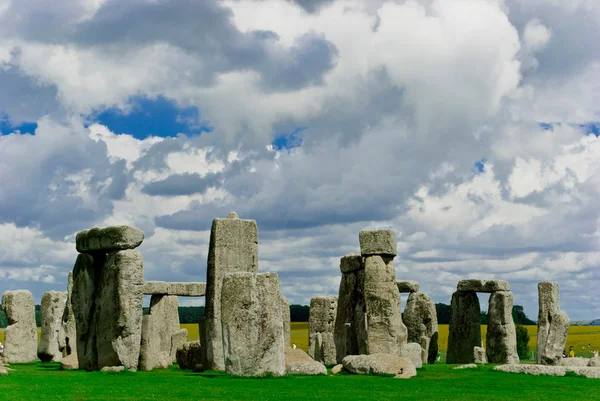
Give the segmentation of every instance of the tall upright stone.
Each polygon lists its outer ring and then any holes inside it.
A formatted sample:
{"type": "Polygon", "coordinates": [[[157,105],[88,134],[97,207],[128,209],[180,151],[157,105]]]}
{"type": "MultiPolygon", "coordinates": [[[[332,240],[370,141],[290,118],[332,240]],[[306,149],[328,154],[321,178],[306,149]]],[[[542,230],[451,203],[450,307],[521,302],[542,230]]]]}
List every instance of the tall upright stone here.
{"type": "Polygon", "coordinates": [[[555,365],[559,363],[566,343],[570,321],[566,313],[560,310],[559,301],[559,287],[557,282],[543,281],[538,284],[539,312],[538,316],[537,363],[547,365],[555,365]]]}
{"type": "Polygon", "coordinates": [[[73,272],[70,272],[68,278],[68,284],[66,301],[61,321],[61,326],[58,339],[59,349],[63,357],[73,354],[76,354],[77,349],[76,342],[76,327],[75,318],[71,302],[73,289],[73,272]]]}
{"type": "Polygon", "coordinates": [[[278,376],[285,374],[285,358],[284,333],[278,275],[274,273],[259,274],[248,272],[237,272],[227,274],[223,279],[221,296],[222,328],[224,361],[226,370],[228,374],[243,376],[263,376],[269,373],[278,376]]]}
{"type": "Polygon", "coordinates": [[[258,273],[258,232],[255,220],[241,220],[234,211],[225,218],[215,218],[212,224],[209,247],[207,272],[205,333],[202,337],[206,340],[202,345],[205,360],[203,365],[206,369],[217,370],[225,370],[225,364],[223,352],[223,338],[221,320],[221,289],[224,276],[229,273],[241,272],[258,273]]]}
{"type": "Polygon", "coordinates": [[[43,294],[41,302],[41,334],[37,352],[38,358],[43,362],[51,362],[49,361],[59,362],[62,358],[62,354],[59,348],[59,334],[62,324],[62,317],[65,309],[67,294],[66,292],[49,291],[43,294]]]}
{"type": "Polygon", "coordinates": [[[291,346],[291,318],[289,305],[288,301],[286,297],[280,294],[280,302],[282,318],[283,323],[284,327],[284,339],[285,347],[287,348],[291,346]]]}
{"type": "Polygon", "coordinates": [[[5,331],[5,346],[3,354],[3,360],[7,363],[25,363],[34,362],[36,358],[37,346],[37,333],[35,317],[34,299],[30,291],[22,290],[17,290],[15,291],[5,291],[2,297],[2,308],[6,315],[8,322],[8,326],[5,331]]]}
{"type": "Polygon", "coordinates": [[[318,296],[312,298],[310,303],[309,318],[309,338],[308,353],[313,359],[326,365],[337,363],[335,343],[334,340],[334,328],[338,304],[338,297],[334,296],[318,296]]]}
{"type": "Polygon", "coordinates": [[[336,352],[336,361],[339,365],[347,355],[358,355],[358,341],[356,333],[357,329],[356,310],[364,308],[364,298],[363,294],[364,276],[364,268],[363,257],[359,254],[348,254],[340,259],[340,268],[342,275],[340,283],[334,330],[334,340],[336,352]]]}
{"type": "Polygon", "coordinates": [[[434,302],[427,294],[417,291],[409,294],[403,315],[403,321],[407,327],[408,335],[407,343],[417,343],[421,345],[422,353],[421,355],[423,364],[431,364],[435,363],[438,350],[438,326],[437,315],[434,302]]]}
{"type": "Polygon", "coordinates": [[[396,236],[394,230],[362,230],[359,235],[361,254],[364,258],[364,295],[365,309],[357,311],[357,335],[360,354],[384,353],[398,356],[402,356],[402,348],[407,338],[407,330],[402,321],[401,315],[400,294],[396,282],[396,277],[393,260],[396,254],[396,236]]]}
{"type": "Polygon", "coordinates": [[[474,358],[473,350],[475,346],[481,346],[480,315],[480,307],[479,300],[475,292],[465,292],[457,291],[453,293],[451,304],[451,315],[449,327],[448,347],[446,361],[448,364],[467,363],[473,362],[474,358]]]}
{"type": "Polygon", "coordinates": [[[488,321],[486,339],[486,350],[487,360],[491,363],[516,364],[520,363],[517,351],[516,330],[512,315],[513,303],[513,294],[509,291],[495,291],[490,294],[488,312],[488,321]]]}

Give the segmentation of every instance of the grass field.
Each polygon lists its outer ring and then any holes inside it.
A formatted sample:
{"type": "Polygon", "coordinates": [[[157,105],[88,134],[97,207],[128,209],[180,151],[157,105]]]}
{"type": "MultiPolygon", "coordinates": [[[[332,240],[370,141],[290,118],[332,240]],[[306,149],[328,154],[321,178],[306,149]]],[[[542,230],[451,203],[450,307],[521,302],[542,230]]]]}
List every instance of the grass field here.
{"type": "MultiPolygon", "coordinates": [[[[570,346],[574,347],[577,356],[591,357],[594,349],[600,349],[600,326],[570,326],[567,341],[567,350],[570,346]]],[[[297,345],[297,347],[306,351],[308,348],[308,322],[293,322],[291,325],[291,342],[297,345]]],[[[439,338],[438,342],[440,350],[444,353],[447,349],[448,325],[439,325],[439,338]]],[[[199,339],[198,324],[182,324],[181,327],[188,329],[188,341],[195,341],[199,339]]],[[[530,338],[529,347],[531,351],[535,351],[537,344],[537,326],[525,326],[530,334],[530,338]]],[[[483,342],[485,347],[485,337],[488,326],[482,325],[481,329],[483,342]]],[[[0,342],[4,343],[4,329],[0,329],[0,342]]],[[[39,341],[40,330],[38,327],[38,339],[39,341]]]]}
{"type": "Polygon", "coordinates": [[[597,380],[574,377],[558,377],[511,374],[493,371],[491,365],[472,370],[452,370],[450,365],[441,364],[427,365],[418,371],[417,377],[406,380],[399,380],[388,377],[346,375],[328,376],[288,376],[280,378],[232,378],[222,373],[210,372],[196,373],[180,370],[175,367],[147,372],[132,372],[110,373],[59,370],[57,364],[37,364],[11,365],[15,369],[6,377],[0,377],[0,392],[2,400],[149,400],[287,400],[394,400],[398,399],[417,400],[545,400],[551,396],[553,401],[570,400],[600,400],[597,380]]]}

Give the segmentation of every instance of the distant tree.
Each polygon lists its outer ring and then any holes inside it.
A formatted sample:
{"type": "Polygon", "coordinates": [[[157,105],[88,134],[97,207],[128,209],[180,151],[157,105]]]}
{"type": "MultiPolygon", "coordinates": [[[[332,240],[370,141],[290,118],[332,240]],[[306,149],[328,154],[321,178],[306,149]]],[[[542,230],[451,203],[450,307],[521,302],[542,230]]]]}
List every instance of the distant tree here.
{"type": "Polygon", "coordinates": [[[6,315],[4,311],[0,309],[0,328],[6,328],[8,324],[6,315]]]}
{"type": "Polygon", "coordinates": [[[451,313],[451,309],[450,305],[448,305],[441,303],[437,303],[436,305],[435,303],[437,317],[438,321],[438,324],[449,324],[450,320],[451,313]]]}
{"type": "Polygon", "coordinates": [[[517,351],[519,358],[523,360],[528,358],[529,348],[529,342],[530,338],[528,333],[527,328],[520,324],[519,323],[516,327],[517,347],[517,351]]]}
{"type": "Polygon", "coordinates": [[[536,322],[533,321],[528,318],[525,313],[524,310],[523,306],[518,305],[514,305],[512,311],[513,319],[515,323],[515,324],[526,325],[536,325],[536,322]]]}
{"type": "Polygon", "coordinates": [[[37,327],[41,327],[41,306],[39,305],[35,305],[35,315],[36,325],[37,327]]]}
{"type": "Polygon", "coordinates": [[[305,305],[290,305],[290,318],[291,322],[308,322],[309,318],[309,306],[305,305]]]}
{"type": "Polygon", "coordinates": [[[486,311],[481,311],[480,314],[480,323],[483,324],[487,325],[488,323],[488,315],[486,311]]]}
{"type": "Polygon", "coordinates": [[[187,324],[198,323],[201,317],[204,316],[205,308],[204,306],[199,306],[183,307],[179,306],[179,315],[180,323],[187,324]]]}

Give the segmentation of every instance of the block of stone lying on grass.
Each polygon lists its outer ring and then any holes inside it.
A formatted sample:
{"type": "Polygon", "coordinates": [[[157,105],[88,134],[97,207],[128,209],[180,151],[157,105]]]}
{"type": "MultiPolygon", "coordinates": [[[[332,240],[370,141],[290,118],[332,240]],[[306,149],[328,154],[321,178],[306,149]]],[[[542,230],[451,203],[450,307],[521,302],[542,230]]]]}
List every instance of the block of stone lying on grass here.
{"type": "Polygon", "coordinates": [[[392,230],[362,230],[359,234],[359,241],[362,256],[377,255],[386,256],[395,257],[397,253],[396,232],[392,230]]]}
{"type": "Polygon", "coordinates": [[[4,361],[8,363],[25,363],[34,362],[36,358],[37,348],[37,331],[35,318],[34,301],[31,292],[24,290],[18,290],[14,291],[6,291],[2,297],[2,307],[6,315],[9,324],[5,331],[5,346],[3,354],[4,361]]]}
{"type": "Polygon", "coordinates": [[[83,253],[102,251],[107,253],[118,250],[122,250],[133,249],[141,245],[144,239],[144,234],[140,229],[133,227],[122,225],[124,226],[112,226],[103,228],[99,227],[81,231],[76,236],[76,248],[78,252],[83,253]]]}
{"type": "Polygon", "coordinates": [[[596,367],[587,367],[565,366],[556,366],[525,364],[515,365],[517,364],[511,364],[509,365],[500,365],[493,368],[495,370],[512,373],[521,373],[535,375],[564,376],[569,372],[572,372],[576,375],[596,379],[600,378],[600,368],[596,367]]]}
{"type": "Polygon", "coordinates": [[[43,294],[41,302],[41,333],[40,340],[37,351],[38,358],[43,362],[48,362],[52,361],[57,362],[62,358],[62,354],[59,348],[59,334],[61,329],[63,316],[65,308],[67,296],[65,292],[50,291],[43,294]]]}
{"type": "Polygon", "coordinates": [[[310,303],[309,324],[309,337],[308,354],[316,361],[326,364],[336,364],[336,351],[334,339],[334,328],[337,310],[337,296],[317,296],[312,298],[310,303]]]}
{"type": "Polygon", "coordinates": [[[221,292],[221,315],[223,350],[226,371],[231,375],[242,376],[263,376],[269,373],[275,376],[285,375],[285,360],[284,333],[278,277],[276,273],[267,273],[259,274],[248,272],[229,273],[224,277],[221,292]]]}
{"type": "Polygon", "coordinates": [[[489,293],[497,291],[510,291],[510,286],[508,282],[503,280],[492,280],[470,279],[459,280],[457,287],[457,291],[468,292],[478,292],[489,293]]]}
{"type": "Polygon", "coordinates": [[[397,378],[409,378],[417,375],[416,369],[414,365],[409,359],[387,354],[372,354],[370,355],[353,355],[347,356],[343,359],[342,364],[345,370],[351,373],[358,374],[373,374],[377,375],[384,374],[393,374],[397,378]]]}
{"type": "Polygon", "coordinates": [[[61,359],[60,364],[60,368],[64,370],[78,370],[79,368],[78,358],[76,353],[73,353],[61,359]]]}
{"type": "Polygon", "coordinates": [[[327,371],[325,365],[315,360],[302,350],[298,348],[294,349],[287,347],[285,351],[285,368],[286,374],[315,375],[321,374],[326,375],[327,371]]]}
{"type": "Polygon", "coordinates": [[[558,366],[584,367],[589,366],[590,360],[589,358],[577,357],[569,357],[567,358],[561,358],[559,361],[558,366]]]}
{"type": "Polygon", "coordinates": [[[469,369],[477,369],[477,365],[473,363],[474,364],[467,364],[459,366],[453,368],[454,370],[469,369]]]}
{"type": "Polygon", "coordinates": [[[145,281],[144,286],[144,295],[170,295],[192,297],[200,297],[205,296],[206,290],[206,283],[198,282],[172,282],[150,281],[145,281]]]}
{"type": "Polygon", "coordinates": [[[404,293],[409,293],[418,292],[420,287],[418,281],[404,280],[402,281],[397,281],[397,284],[399,292],[404,293]]]}
{"type": "Polygon", "coordinates": [[[420,343],[409,342],[411,343],[404,344],[402,351],[402,357],[409,359],[415,366],[417,368],[422,368],[423,361],[422,360],[422,349],[420,343]]]}
{"type": "Polygon", "coordinates": [[[346,255],[341,258],[340,263],[340,269],[342,274],[351,273],[360,270],[364,270],[364,263],[363,258],[361,254],[352,253],[346,255]]]}
{"type": "Polygon", "coordinates": [[[190,370],[194,369],[197,365],[201,365],[202,361],[202,351],[200,341],[195,341],[191,342],[188,342],[179,347],[176,352],[176,360],[180,369],[186,370],[190,370]]]}
{"type": "Polygon", "coordinates": [[[125,370],[125,367],[123,366],[106,366],[101,369],[101,372],[109,372],[116,373],[121,372],[125,370]]]}
{"type": "Polygon", "coordinates": [[[474,362],[480,364],[486,364],[487,362],[486,352],[484,348],[476,346],[475,348],[474,346],[474,362]]]}
{"type": "Polygon", "coordinates": [[[589,360],[588,365],[590,367],[600,367],[600,357],[594,357],[589,360]]]}

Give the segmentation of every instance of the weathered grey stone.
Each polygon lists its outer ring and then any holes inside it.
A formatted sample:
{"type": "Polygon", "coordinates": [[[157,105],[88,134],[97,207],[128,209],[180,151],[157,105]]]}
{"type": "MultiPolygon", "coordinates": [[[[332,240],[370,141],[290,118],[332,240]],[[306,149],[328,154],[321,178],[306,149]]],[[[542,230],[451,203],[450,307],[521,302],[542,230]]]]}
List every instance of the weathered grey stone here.
{"type": "Polygon", "coordinates": [[[122,250],[133,249],[141,245],[144,239],[144,233],[140,230],[134,227],[124,226],[112,226],[103,228],[99,227],[81,231],[76,236],[76,248],[78,252],[83,253],[102,251],[107,253],[118,250],[122,250]]]}
{"type": "Polygon", "coordinates": [[[409,293],[418,292],[420,287],[418,281],[404,280],[402,281],[397,281],[397,283],[398,289],[400,293],[409,293]]]}
{"type": "Polygon", "coordinates": [[[474,347],[474,362],[478,364],[487,364],[486,350],[482,347],[476,347],[478,346],[474,347]]]}
{"type": "MultiPolygon", "coordinates": [[[[173,295],[152,295],[149,314],[143,318],[139,365],[141,370],[147,371],[157,368],[167,368],[171,366],[175,359],[176,348],[173,348],[173,336],[180,332],[180,324],[178,314],[178,297],[173,295]]],[[[185,334],[187,338],[187,330],[185,334]]]]}
{"type": "Polygon", "coordinates": [[[8,376],[8,369],[0,367],[0,376],[8,376]]]}
{"type": "Polygon", "coordinates": [[[403,314],[402,319],[407,328],[408,333],[407,338],[408,342],[420,343],[422,350],[422,363],[427,364],[434,364],[436,360],[438,349],[438,326],[437,315],[434,302],[427,294],[420,292],[414,292],[409,294],[405,309],[403,314]]]}
{"type": "Polygon", "coordinates": [[[62,358],[60,362],[60,369],[67,370],[78,370],[79,368],[78,359],[77,354],[73,353],[62,358]]]}
{"type": "Polygon", "coordinates": [[[258,274],[245,272],[227,274],[223,279],[221,295],[221,315],[223,342],[223,348],[226,370],[229,374],[243,376],[262,376],[269,372],[278,377],[285,373],[284,333],[279,287],[279,282],[277,274],[271,273],[258,274]]]}
{"type": "Polygon", "coordinates": [[[311,299],[309,314],[309,337],[308,354],[316,361],[326,364],[336,364],[336,352],[334,338],[334,328],[337,310],[337,296],[318,296],[311,299]]]}
{"type": "Polygon", "coordinates": [[[385,354],[381,354],[359,355],[351,355],[344,358],[342,363],[345,370],[351,373],[358,374],[394,374],[396,378],[409,378],[417,375],[415,367],[409,359],[393,355],[385,354]]]}
{"type": "Polygon", "coordinates": [[[336,375],[340,373],[343,369],[343,365],[341,364],[337,364],[331,369],[331,373],[332,375],[336,375]]]}
{"type": "Polygon", "coordinates": [[[397,251],[396,234],[394,230],[362,230],[359,234],[359,240],[362,257],[374,255],[387,256],[393,257],[397,255],[397,251]]]}
{"type": "Polygon", "coordinates": [[[315,375],[321,374],[326,375],[327,373],[326,367],[321,363],[314,360],[310,356],[300,349],[294,349],[287,347],[285,351],[285,370],[286,374],[315,375]]]}
{"type": "Polygon", "coordinates": [[[192,297],[200,297],[205,296],[206,290],[206,283],[198,282],[171,282],[149,281],[144,282],[144,295],[170,295],[192,297]]]}
{"type": "Polygon", "coordinates": [[[64,309],[61,320],[61,325],[58,337],[58,342],[59,350],[62,354],[63,358],[72,354],[76,354],[77,348],[77,339],[75,318],[71,302],[73,289],[73,272],[70,272],[68,278],[68,284],[67,295],[64,309]]]}
{"type": "Polygon", "coordinates": [[[453,294],[451,304],[451,317],[449,327],[448,348],[447,350],[446,363],[451,364],[461,364],[473,362],[474,357],[473,352],[474,346],[481,346],[480,317],[480,306],[478,298],[475,292],[462,292],[458,291],[453,294]]]}
{"type": "Polygon", "coordinates": [[[192,342],[188,342],[179,347],[176,352],[176,360],[180,369],[186,370],[190,370],[195,369],[196,365],[201,365],[202,357],[202,352],[201,345],[199,341],[194,341],[192,342]]]}
{"type": "Polygon", "coordinates": [[[125,367],[123,366],[106,366],[101,369],[101,372],[111,372],[116,373],[121,372],[125,370],[125,367]]]}
{"type": "Polygon", "coordinates": [[[258,232],[255,220],[242,220],[233,216],[231,218],[222,219],[218,218],[213,219],[209,247],[207,274],[205,321],[203,336],[207,342],[203,342],[204,368],[214,370],[225,370],[225,363],[223,353],[223,341],[221,317],[221,290],[223,278],[227,273],[240,272],[258,273],[258,232]]]}
{"type": "Polygon", "coordinates": [[[467,364],[458,366],[453,368],[454,370],[469,369],[477,369],[477,365],[473,363],[474,364],[467,364]]]}
{"type": "MultiPolygon", "coordinates": [[[[174,333],[171,338],[171,361],[174,362],[176,361],[176,354],[177,350],[187,342],[188,334],[188,329],[181,329],[174,333]]],[[[201,363],[201,359],[200,361],[197,363],[201,363]]]]}
{"type": "Polygon", "coordinates": [[[489,363],[519,364],[519,359],[517,351],[516,330],[512,315],[513,303],[513,294],[509,291],[498,291],[492,293],[489,299],[487,332],[486,337],[486,355],[489,363]]]}
{"type": "Polygon", "coordinates": [[[287,298],[280,294],[281,310],[282,317],[284,328],[284,345],[286,349],[291,346],[291,320],[289,304],[287,298]]]}
{"type": "Polygon", "coordinates": [[[522,373],[534,375],[566,376],[567,369],[566,367],[558,366],[551,366],[528,364],[511,364],[507,365],[499,365],[494,367],[494,370],[506,372],[511,373],[522,373]]]}
{"type": "Polygon", "coordinates": [[[4,363],[27,363],[35,361],[37,348],[37,332],[35,318],[34,301],[31,292],[24,290],[18,290],[16,291],[5,291],[2,297],[2,308],[6,314],[8,322],[8,326],[5,331],[5,346],[3,354],[4,363]]]}
{"type": "Polygon", "coordinates": [[[457,291],[468,292],[479,292],[490,293],[498,291],[510,291],[510,286],[508,282],[503,280],[493,280],[471,279],[465,279],[459,281],[457,287],[457,291]]]}
{"type": "Polygon", "coordinates": [[[600,367],[600,357],[594,357],[590,359],[588,365],[590,367],[600,367]]]}
{"type": "Polygon", "coordinates": [[[567,358],[561,358],[558,364],[558,366],[583,367],[589,366],[590,359],[588,358],[576,357],[569,357],[567,358]]]}
{"type": "Polygon", "coordinates": [[[538,283],[538,297],[539,303],[538,326],[537,361],[539,364],[550,365],[555,365],[561,360],[563,351],[566,343],[570,321],[566,313],[559,308],[559,287],[557,282],[546,281],[538,283]]]}
{"type": "Polygon", "coordinates": [[[407,338],[407,330],[401,319],[400,294],[397,287],[393,261],[389,258],[384,259],[378,255],[365,257],[364,296],[364,303],[365,307],[362,311],[357,308],[357,333],[359,352],[365,354],[385,353],[399,357],[402,353],[402,347],[407,338]]]}
{"type": "Polygon", "coordinates": [[[340,263],[340,269],[343,274],[355,272],[360,270],[364,270],[364,261],[362,255],[354,253],[350,253],[342,257],[340,263]]]}
{"type": "Polygon", "coordinates": [[[53,361],[57,362],[61,360],[62,354],[59,349],[59,334],[62,323],[62,317],[64,313],[66,303],[67,293],[64,292],[50,291],[43,294],[41,302],[41,333],[40,340],[37,351],[38,358],[43,362],[48,362],[53,361]]]}
{"type": "Polygon", "coordinates": [[[422,357],[422,349],[420,343],[409,342],[403,346],[402,357],[409,359],[415,366],[417,368],[421,368],[423,364],[422,357]]]}

